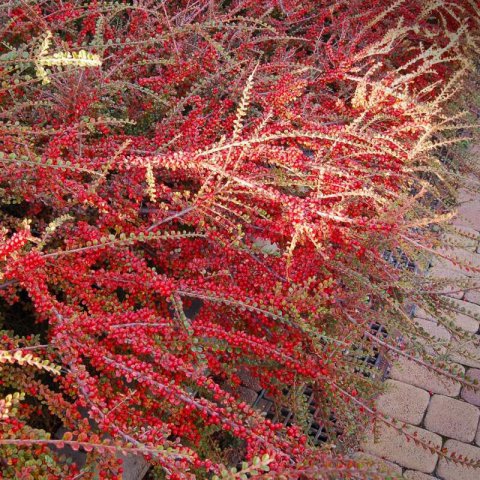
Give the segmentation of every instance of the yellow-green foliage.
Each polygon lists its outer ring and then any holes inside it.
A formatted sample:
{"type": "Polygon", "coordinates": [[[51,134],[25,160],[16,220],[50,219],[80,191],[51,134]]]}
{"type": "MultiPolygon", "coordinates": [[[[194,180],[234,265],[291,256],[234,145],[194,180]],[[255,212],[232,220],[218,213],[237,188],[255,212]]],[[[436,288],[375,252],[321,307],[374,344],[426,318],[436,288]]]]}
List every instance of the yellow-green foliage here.
{"type": "Polygon", "coordinates": [[[38,55],[34,62],[35,64],[37,77],[42,80],[43,85],[50,83],[50,73],[44,67],[55,67],[59,68],[66,67],[75,67],[84,68],[101,66],[102,63],[98,55],[90,53],[84,50],[81,50],[77,52],[57,52],[49,55],[49,50],[51,45],[52,33],[48,30],[40,46],[38,55]]]}

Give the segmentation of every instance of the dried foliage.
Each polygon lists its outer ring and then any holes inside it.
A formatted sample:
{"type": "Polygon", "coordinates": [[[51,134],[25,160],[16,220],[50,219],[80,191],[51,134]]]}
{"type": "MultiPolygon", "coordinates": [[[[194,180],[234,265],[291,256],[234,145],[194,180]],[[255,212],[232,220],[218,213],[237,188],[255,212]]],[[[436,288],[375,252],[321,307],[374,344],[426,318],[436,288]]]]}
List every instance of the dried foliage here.
{"type": "MultiPolygon", "coordinates": [[[[160,478],[370,479],[383,478],[375,466],[361,466],[347,456],[361,424],[382,420],[407,435],[402,426],[374,412],[371,399],[378,390],[374,371],[360,360],[362,355],[404,355],[454,380],[460,375],[448,369],[443,351],[408,315],[406,299],[437,316],[458,344],[480,342],[454,325],[452,315],[457,309],[444,294],[450,282],[433,280],[409,265],[426,266],[433,257],[462,265],[467,274],[454,288],[470,288],[479,268],[462,262],[462,252],[438,249],[453,214],[455,186],[467,174],[472,190],[478,189],[475,168],[462,161],[444,162],[442,152],[464,140],[473,120],[463,113],[459,91],[473,68],[474,52],[479,49],[480,14],[474,0],[237,0],[80,2],[3,0],[0,4],[0,183],[2,335],[0,452],[4,478],[120,478],[119,451],[145,455],[160,478]],[[275,424],[239,398],[237,387],[245,374],[259,382],[280,404],[288,404],[296,413],[290,425],[275,424]],[[332,445],[314,446],[305,429],[312,417],[298,393],[308,384],[318,405],[314,419],[331,426],[332,445]],[[66,445],[89,453],[81,473],[57,448],[66,445]],[[51,439],[47,426],[33,423],[38,413],[69,430],[62,440],[51,439]],[[372,335],[371,323],[384,325],[388,338],[372,335]],[[403,269],[391,262],[407,258],[403,269]]],[[[473,463],[443,450],[436,452],[459,463],[473,463]]],[[[436,448],[412,437],[424,448],[436,448]]]]}

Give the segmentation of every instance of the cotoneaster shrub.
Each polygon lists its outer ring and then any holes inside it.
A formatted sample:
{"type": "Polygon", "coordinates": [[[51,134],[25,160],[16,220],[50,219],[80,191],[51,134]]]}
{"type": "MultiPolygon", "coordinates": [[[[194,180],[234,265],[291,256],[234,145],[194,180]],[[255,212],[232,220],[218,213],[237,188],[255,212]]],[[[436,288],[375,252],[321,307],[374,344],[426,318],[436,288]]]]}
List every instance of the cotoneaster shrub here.
{"type": "Polygon", "coordinates": [[[44,1],[0,3],[1,207],[1,291],[3,311],[1,388],[3,392],[0,450],[4,478],[121,478],[118,450],[146,456],[161,479],[211,478],[381,478],[375,467],[361,467],[348,458],[358,426],[375,419],[393,424],[375,412],[370,401],[378,388],[359,359],[376,349],[406,355],[458,379],[420,341],[409,347],[395,341],[397,333],[427,339],[429,335],[411,322],[404,305],[406,297],[440,313],[455,338],[466,336],[450,323],[441,287],[385,260],[385,252],[403,252],[421,264],[434,250],[439,238],[432,227],[453,218],[444,201],[433,207],[432,199],[443,199],[457,178],[435,157],[440,148],[458,142],[458,131],[469,123],[450,105],[471,68],[472,53],[478,48],[479,14],[475,1],[305,1],[295,0],[68,2],[44,1]],[[296,412],[288,428],[267,420],[237,395],[241,374],[255,378],[278,402],[296,412]],[[305,432],[310,416],[300,393],[307,384],[313,389],[319,419],[325,421],[339,453],[313,445],[305,432]],[[82,472],[61,458],[57,447],[66,444],[90,453],[82,472]],[[392,335],[385,340],[370,335],[369,324],[382,323],[392,335]],[[69,431],[61,441],[49,436],[61,424],[69,431]],[[240,459],[246,462],[239,471],[226,471],[240,459]]]}

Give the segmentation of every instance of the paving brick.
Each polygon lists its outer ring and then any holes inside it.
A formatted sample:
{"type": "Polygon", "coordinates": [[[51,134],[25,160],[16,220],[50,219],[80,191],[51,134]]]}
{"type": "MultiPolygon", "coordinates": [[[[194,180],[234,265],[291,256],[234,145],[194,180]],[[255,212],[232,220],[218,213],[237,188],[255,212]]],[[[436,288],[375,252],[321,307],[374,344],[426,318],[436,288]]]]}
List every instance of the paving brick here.
{"type": "Polygon", "coordinates": [[[414,314],[416,319],[417,318],[424,319],[429,321],[433,323],[438,323],[437,319],[428,313],[422,308],[418,306],[415,306],[414,314]]]}
{"type": "Polygon", "coordinates": [[[449,350],[450,354],[450,358],[454,361],[470,367],[480,368],[480,347],[475,345],[469,340],[460,340],[451,339],[449,350]]]}
{"type": "Polygon", "coordinates": [[[480,305],[480,289],[476,287],[476,289],[467,290],[465,293],[464,299],[469,302],[479,305],[480,305]]]}
{"type": "Polygon", "coordinates": [[[480,306],[474,303],[467,300],[456,300],[455,303],[460,307],[465,309],[466,313],[472,314],[476,319],[480,321],[480,306]]]}
{"type": "Polygon", "coordinates": [[[449,320],[453,321],[454,326],[463,330],[470,333],[476,333],[479,329],[479,322],[466,314],[460,313],[449,312],[449,320]]]}
{"type": "Polygon", "coordinates": [[[455,267],[450,263],[449,263],[444,259],[442,264],[436,264],[430,268],[427,275],[433,279],[441,281],[441,283],[434,289],[441,293],[458,298],[463,298],[464,292],[459,287],[457,282],[461,281],[465,282],[469,280],[468,273],[455,267]]]}
{"type": "Polygon", "coordinates": [[[445,314],[442,315],[442,319],[452,323],[454,328],[456,327],[470,333],[475,333],[479,330],[480,322],[475,317],[478,313],[477,311],[473,312],[471,308],[467,310],[464,304],[477,308],[479,307],[468,302],[464,302],[460,299],[450,298],[443,296],[443,298],[449,300],[449,304],[445,309],[445,314]]]}
{"type": "Polygon", "coordinates": [[[480,325],[478,321],[467,315],[462,313],[452,313],[451,318],[455,326],[465,331],[470,333],[474,333],[478,332],[480,325]]]}
{"type": "Polygon", "coordinates": [[[475,333],[479,330],[480,316],[480,306],[463,300],[457,299],[450,299],[450,305],[458,311],[456,312],[452,312],[451,314],[457,326],[471,333],[475,333]]]}
{"type": "Polygon", "coordinates": [[[453,220],[452,225],[466,226],[475,230],[480,231],[480,200],[476,199],[460,204],[457,210],[458,216],[453,220]]]}
{"type": "Polygon", "coordinates": [[[366,464],[370,464],[378,466],[378,471],[385,474],[389,474],[390,476],[394,476],[394,478],[401,478],[402,472],[402,468],[396,464],[383,459],[377,456],[363,452],[357,452],[351,456],[352,458],[360,462],[364,461],[366,464]]]}
{"type": "Polygon", "coordinates": [[[427,339],[419,338],[418,341],[425,345],[426,351],[432,354],[435,352],[433,346],[437,347],[437,352],[441,353],[445,353],[446,349],[451,338],[451,335],[446,328],[427,319],[415,318],[414,320],[426,333],[433,338],[427,339]]]}
{"type": "Polygon", "coordinates": [[[451,231],[445,234],[443,237],[450,245],[455,246],[461,247],[473,252],[477,249],[480,239],[479,233],[474,229],[469,227],[461,226],[451,226],[451,231]]]}
{"type": "MultiPolygon", "coordinates": [[[[398,464],[409,469],[419,470],[425,473],[433,473],[438,459],[437,453],[432,453],[429,449],[425,449],[411,440],[407,442],[407,437],[396,430],[384,424],[377,425],[378,434],[375,443],[372,431],[368,432],[366,439],[361,446],[367,452],[398,464]]],[[[410,426],[406,426],[405,429],[410,435],[415,435],[421,441],[428,442],[436,447],[441,447],[442,443],[442,438],[438,435],[418,427],[410,426]]]]}
{"type": "MultiPolygon", "coordinates": [[[[474,201],[477,197],[477,195],[475,187],[478,180],[475,175],[469,175],[463,179],[463,183],[466,188],[462,188],[458,190],[457,195],[457,201],[458,205],[468,202],[474,201]]],[[[480,155],[480,149],[478,144],[472,144],[470,148],[470,154],[476,156],[480,155]]]]}
{"type": "Polygon", "coordinates": [[[239,386],[234,388],[230,385],[224,384],[223,383],[222,388],[229,393],[236,395],[238,395],[241,400],[249,404],[253,404],[257,398],[258,394],[253,390],[249,388],[243,386],[239,386]]]}
{"type": "Polygon", "coordinates": [[[123,459],[123,469],[122,480],[142,480],[151,466],[142,456],[129,454],[127,455],[119,454],[119,458],[123,459]]]}
{"type": "MultiPolygon", "coordinates": [[[[431,263],[430,267],[427,272],[427,276],[436,277],[435,272],[440,271],[449,271],[453,274],[455,278],[461,278],[467,276],[467,272],[459,268],[456,264],[452,263],[449,259],[441,257],[437,255],[433,255],[431,259],[431,263]]],[[[442,250],[438,249],[439,253],[442,250]]]]}
{"type": "Polygon", "coordinates": [[[235,390],[238,394],[242,401],[243,401],[249,404],[253,404],[258,396],[256,392],[253,390],[249,388],[241,386],[240,386],[235,389],[235,390]]]}
{"type": "MultiPolygon", "coordinates": [[[[450,245],[453,247],[457,247],[465,249],[471,252],[476,252],[477,247],[478,245],[478,241],[474,239],[458,234],[454,233],[448,233],[444,235],[445,245],[450,245]]],[[[468,228],[466,227],[457,227],[460,228],[468,228]]]]}
{"type": "MultiPolygon", "coordinates": [[[[433,393],[441,394],[455,397],[460,393],[461,385],[460,383],[447,378],[436,373],[424,366],[402,356],[392,367],[390,374],[392,379],[404,382],[426,390],[433,393]]],[[[457,364],[458,372],[464,372],[464,368],[457,364]]]]}
{"type": "Polygon", "coordinates": [[[464,291],[459,290],[459,287],[456,285],[452,285],[444,288],[443,293],[447,296],[452,298],[459,299],[459,300],[464,298],[464,291]]]}
{"type": "Polygon", "coordinates": [[[425,418],[424,425],[428,430],[444,436],[466,442],[470,442],[474,440],[480,416],[480,410],[476,407],[465,402],[441,395],[434,395],[431,399],[425,418]]]}
{"type": "MultiPolygon", "coordinates": [[[[465,265],[477,268],[480,268],[480,254],[474,252],[470,252],[460,248],[454,248],[448,253],[449,257],[458,261],[461,265],[465,265]]],[[[478,275],[478,273],[466,271],[467,276],[474,276],[478,275]]],[[[479,216],[479,222],[480,220],[480,214],[479,216]]]]}
{"type": "Polygon", "coordinates": [[[417,425],[421,423],[430,399],[430,395],[426,391],[414,386],[405,383],[390,379],[385,382],[386,386],[386,391],[377,400],[376,404],[378,411],[385,415],[413,425],[417,425]]]}
{"type": "MultiPolygon", "coordinates": [[[[480,470],[469,467],[459,465],[445,459],[441,458],[436,472],[439,477],[444,480],[478,480],[480,476],[480,470]]],[[[472,459],[480,460],[480,448],[454,440],[447,440],[444,446],[450,452],[454,452],[472,459]]]]}
{"type": "Polygon", "coordinates": [[[409,480],[436,480],[436,477],[431,476],[424,473],[412,470],[408,470],[404,472],[403,477],[404,479],[409,480]]]}
{"type": "Polygon", "coordinates": [[[467,370],[466,375],[473,380],[477,380],[479,382],[478,386],[478,390],[475,390],[464,387],[462,388],[461,395],[462,399],[471,404],[478,406],[480,406],[480,369],[472,369],[467,370]]]}
{"type": "Polygon", "coordinates": [[[257,378],[254,377],[246,368],[242,367],[238,370],[237,374],[241,381],[242,381],[242,385],[255,391],[260,391],[262,388],[257,378]]]}

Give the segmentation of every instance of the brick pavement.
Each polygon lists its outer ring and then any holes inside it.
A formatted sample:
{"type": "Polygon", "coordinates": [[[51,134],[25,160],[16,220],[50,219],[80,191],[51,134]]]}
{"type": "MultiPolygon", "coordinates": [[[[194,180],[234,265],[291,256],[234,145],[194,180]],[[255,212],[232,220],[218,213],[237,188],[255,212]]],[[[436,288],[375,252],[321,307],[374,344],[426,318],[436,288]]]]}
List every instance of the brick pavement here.
{"type": "MultiPolygon", "coordinates": [[[[419,438],[428,439],[434,444],[470,458],[480,460],[480,392],[462,387],[460,383],[448,380],[407,359],[402,358],[392,367],[386,390],[377,401],[377,409],[387,416],[407,424],[407,431],[416,432],[419,438]]],[[[367,459],[376,459],[383,468],[390,468],[391,478],[401,478],[409,480],[480,480],[480,470],[460,466],[416,445],[389,427],[381,425],[374,441],[372,433],[367,433],[362,445],[363,455],[368,455],[367,459]]],[[[451,340],[449,332],[423,310],[417,310],[415,321],[430,335],[441,353],[447,352],[460,371],[465,371],[467,376],[480,382],[480,347],[466,343],[461,344],[472,355],[464,355],[454,352],[460,342],[451,340]]],[[[460,197],[459,215],[453,222],[459,231],[471,233],[473,239],[459,239],[457,243],[465,249],[457,255],[475,267],[480,265],[480,198],[462,190],[460,197]]],[[[461,311],[455,316],[455,324],[466,331],[480,336],[480,289],[445,294],[452,298],[453,305],[461,311]]],[[[478,277],[476,273],[460,271],[451,265],[436,264],[429,274],[445,278],[478,277]]],[[[456,234],[448,234],[450,242],[456,234]]]]}

